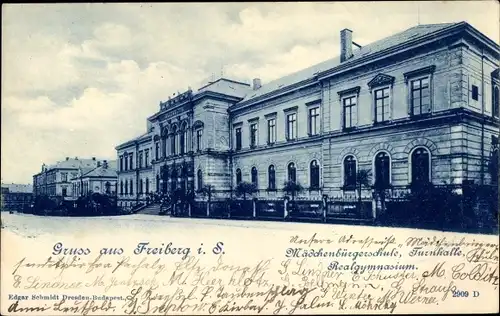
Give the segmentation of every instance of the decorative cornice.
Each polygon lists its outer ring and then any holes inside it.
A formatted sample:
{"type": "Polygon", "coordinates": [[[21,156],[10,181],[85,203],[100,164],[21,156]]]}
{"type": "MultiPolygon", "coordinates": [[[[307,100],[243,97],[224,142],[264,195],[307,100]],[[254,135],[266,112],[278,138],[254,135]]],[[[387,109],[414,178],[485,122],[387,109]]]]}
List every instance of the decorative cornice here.
{"type": "Polygon", "coordinates": [[[272,112],[270,113],[264,115],[264,116],[266,119],[275,117],[277,116],[277,112],[272,112]]]}
{"type": "Polygon", "coordinates": [[[394,83],[395,79],[395,77],[381,73],[379,73],[367,84],[369,88],[371,88],[383,85],[391,85],[394,83]]]}
{"type": "Polygon", "coordinates": [[[319,104],[322,102],[322,99],[315,99],[317,100],[313,100],[305,103],[307,105],[305,106],[310,106],[314,105],[319,104]]]}
{"type": "Polygon", "coordinates": [[[259,119],[259,117],[253,117],[255,118],[248,119],[249,124],[250,123],[257,122],[259,119]]]}
{"type": "Polygon", "coordinates": [[[337,92],[339,96],[349,94],[359,94],[360,90],[360,86],[355,86],[357,87],[354,87],[340,91],[337,92]]]}
{"type": "Polygon", "coordinates": [[[290,107],[283,110],[283,112],[287,113],[288,112],[296,111],[298,110],[298,106],[292,106],[294,107],[290,107]]]}
{"type": "Polygon", "coordinates": [[[421,68],[404,73],[405,81],[407,82],[409,78],[418,76],[423,75],[428,75],[434,73],[436,66],[434,65],[430,65],[432,66],[429,66],[421,68]]]}
{"type": "Polygon", "coordinates": [[[457,48],[463,47],[464,48],[469,49],[469,44],[467,43],[462,39],[459,40],[449,45],[448,48],[450,50],[457,48]]]}

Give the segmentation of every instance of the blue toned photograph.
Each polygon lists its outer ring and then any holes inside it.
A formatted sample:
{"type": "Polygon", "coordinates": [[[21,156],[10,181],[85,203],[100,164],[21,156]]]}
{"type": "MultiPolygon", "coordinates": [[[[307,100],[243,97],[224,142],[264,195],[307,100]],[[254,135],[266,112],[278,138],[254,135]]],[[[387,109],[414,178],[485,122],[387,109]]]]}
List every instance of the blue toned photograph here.
{"type": "Polygon", "coordinates": [[[475,1],[376,1],[196,3],[93,3],[4,4],[2,8],[1,183],[1,248],[0,315],[311,315],[499,313],[499,264],[500,2],[491,0],[475,1]]]}
{"type": "Polygon", "coordinates": [[[13,138],[2,138],[2,216],[19,219],[20,214],[71,218],[116,216],[140,221],[155,216],[189,219],[300,222],[414,228],[445,231],[493,234],[498,233],[499,59],[498,31],[478,15],[442,10],[438,3],[394,3],[395,21],[381,19],[382,5],[370,12],[362,4],[320,3],[306,5],[248,4],[218,4],[204,12],[204,5],[106,5],[8,6],[5,17],[4,46],[8,48],[2,103],[2,131],[13,138]],[[152,27],[164,13],[165,30],[152,27]],[[11,18],[22,11],[27,22],[11,18]],[[48,20],[61,21],[58,26],[48,20]]]}

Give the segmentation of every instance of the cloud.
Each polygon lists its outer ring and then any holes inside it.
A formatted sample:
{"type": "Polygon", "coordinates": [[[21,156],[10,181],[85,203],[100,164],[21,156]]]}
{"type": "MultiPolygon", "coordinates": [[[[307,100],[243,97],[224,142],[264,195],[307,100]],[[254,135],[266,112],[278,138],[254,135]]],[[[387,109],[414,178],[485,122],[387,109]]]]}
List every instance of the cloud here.
{"type": "Polygon", "coordinates": [[[338,55],[340,29],[347,27],[354,31],[354,40],[363,45],[415,25],[420,10],[420,23],[433,23],[466,20],[493,39],[498,39],[498,10],[494,2],[468,2],[384,3],[376,2],[342,3],[219,3],[207,5],[199,3],[183,4],[67,4],[3,5],[2,17],[2,181],[29,183],[43,162],[51,163],[69,156],[115,158],[115,146],[145,131],[146,118],[158,110],[159,102],[176,92],[198,87],[202,80],[220,72],[223,66],[225,75],[249,82],[251,78],[260,77],[264,83],[338,55]]]}

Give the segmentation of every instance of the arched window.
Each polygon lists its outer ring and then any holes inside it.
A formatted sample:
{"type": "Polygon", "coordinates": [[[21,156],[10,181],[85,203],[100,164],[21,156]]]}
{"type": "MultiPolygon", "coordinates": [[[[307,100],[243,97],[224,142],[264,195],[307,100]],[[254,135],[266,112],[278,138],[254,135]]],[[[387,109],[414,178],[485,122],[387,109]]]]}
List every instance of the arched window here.
{"type": "Polygon", "coordinates": [[[251,172],[251,181],[257,188],[258,186],[258,172],[256,167],[252,167],[251,172]]]}
{"type": "Polygon", "coordinates": [[[129,188],[128,183],[128,182],[129,181],[125,180],[124,187],[124,194],[127,195],[128,193],[128,186],[129,188]]]}
{"type": "Polygon", "coordinates": [[[498,117],[500,116],[500,104],[499,87],[495,85],[493,93],[492,108],[492,112],[493,116],[498,117]]]}
{"type": "Polygon", "coordinates": [[[129,183],[130,187],[129,190],[131,195],[135,194],[132,192],[134,192],[133,187],[133,183],[132,178],[129,183]]]}
{"type": "Polygon", "coordinates": [[[149,178],[146,178],[145,183],[145,193],[148,194],[149,192],[149,178]]]}
{"type": "Polygon", "coordinates": [[[320,184],[320,178],[319,165],[317,161],[318,160],[313,160],[310,164],[310,184],[311,188],[319,188],[320,184]]]}
{"type": "Polygon", "coordinates": [[[411,176],[412,184],[417,185],[425,184],[430,182],[430,156],[428,150],[424,148],[417,148],[412,152],[411,157],[411,176]]]}
{"type": "Polygon", "coordinates": [[[385,152],[381,152],[376,155],[374,164],[375,174],[375,186],[382,188],[387,188],[390,183],[390,160],[389,155],[385,152]]]}
{"type": "Polygon", "coordinates": [[[124,185],[122,180],[120,180],[120,195],[123,195],[124,191],[124,185]]]}
{"type": "Polygon", "coordinates": [[[237,169],[236,172],[236,184],[238,184],[242,182],[242,174],[240,169],[237,169]]]}
{"type": "Polygon", "coordinates": [[[167,146],[168,148],[168,130],[166,129],[163,130],[162,139],[162,155],[164,158],[167,157],[168,153],[167,146]]]}
{"type": "Polygon", "coordinates": [[[184,125],[183,123],[181,132],[179,136],[180,138],[180,153],[181,155],[185,153],[186,151],[187,130],[187,127],[185,123],[184,125]]]}
{"type": "Polygon", "coordinates": [[[276,188],[276,184],[275,169],[274,165],[270,165],[268,168],[268,188],[271,190],[275,190],[276,188]]]}
{"type": "Polygon", "coordinates": [[[356,172],[357,174],[356,165],[356,160],[354,156],[350,155],[346,157],[345,158],[343,163],[344,173],[344,186],[348,188],[354,188],[356,185],[356,172]]]}
{"type": "Polygon", "coordinates": [[[160,192],[160,177],[158,173],[156,176],[156,192],[160,192]]]}
{"type": "Polygon", "coordinates": [[[288,181],[291,181],[296,182],[296,168],[294,163],[292,162],[288,164],[288,169],[287,167],[288,173],[288,181]]]}
{"type": "Polygon", "coordinates": [[[171,139],[171,153],[172,155],[176,155],[176,144],[177,132],[177,128],[174,126],[172,130],[171,139]]]}
{"type": "Polygon", "coordinates": [[[110,194],[111,192],[111,184],[110,182],[106,182],[105,185],[105,190],[106,194],[110,194]]]}
{"type": "Polygon", "coordinates": [[[202,171],[200,168],[197,172],[197,186],[198,190],[201,190],[203,187],[203,178],[202,171]]]}

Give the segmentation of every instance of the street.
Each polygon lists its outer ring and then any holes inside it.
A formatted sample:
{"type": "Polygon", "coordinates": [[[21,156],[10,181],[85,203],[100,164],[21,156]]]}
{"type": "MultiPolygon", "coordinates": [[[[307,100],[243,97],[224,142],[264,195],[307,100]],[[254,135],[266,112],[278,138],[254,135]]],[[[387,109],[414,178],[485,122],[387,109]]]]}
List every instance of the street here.
{"type": "Polygon", "coordinates": [[[167,216],[162,216],[142,214],[100,217],[63,217],[41,216],[18,213],[10,214],[2,211],[2,229],[26,238],[37,238],[43,236],[56,236],[73,235],[83,232],[87,233],[91,231],[95,234],[104,233],[116,234],[122,232],[132,232],[139,233],[143,232],[154,233],[167,230],[171,234],[199,231],[200,232],[208,231],[215,228],[220,229],[228,229],[231,233],[243,230],[247,233],[253,229],[272,231],[291,231],[295,230],[299,231],[321,229],[328,227],[342,227],[349,228],[353,226],[331,224],[327,225],[311,223],[293,223],[289,222],[234,220],[191,218],[175,218],[167,216]]]}

